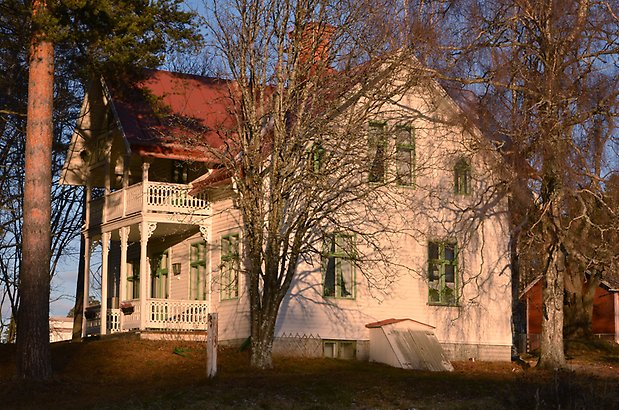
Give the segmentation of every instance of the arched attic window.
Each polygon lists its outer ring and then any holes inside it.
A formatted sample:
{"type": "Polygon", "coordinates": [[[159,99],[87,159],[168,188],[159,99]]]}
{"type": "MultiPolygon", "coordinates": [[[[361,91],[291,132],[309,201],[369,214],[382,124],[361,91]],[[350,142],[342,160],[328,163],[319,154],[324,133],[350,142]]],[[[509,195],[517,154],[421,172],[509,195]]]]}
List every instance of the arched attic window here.
{"type": "Polygon", "coordinates": [[[471,195],[471,168],[470,161],[464,157],[460,157],[457,161],[454,167],[454,190],[455,194],[464,195],[471,195]]]}

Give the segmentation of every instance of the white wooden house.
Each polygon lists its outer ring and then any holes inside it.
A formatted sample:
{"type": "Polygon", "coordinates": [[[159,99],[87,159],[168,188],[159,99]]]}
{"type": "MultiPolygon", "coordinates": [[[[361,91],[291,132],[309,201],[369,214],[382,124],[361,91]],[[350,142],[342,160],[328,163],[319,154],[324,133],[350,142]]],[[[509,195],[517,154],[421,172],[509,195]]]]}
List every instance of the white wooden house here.
{"type": "MultiPolygon", "coordinates": [[[[95,84],[88,90],[63,171],[63,183],[83,185],[89,189],[83,233],[88,249],[100,242],[102,251],[102,300],[87,322],[84,335],[135,330],[190,331],[205,330],[208,312],[219,312],[219,341],[239,342],[250,336],[248,296],[238,257],[242,243],[240,216],[234,205],[234,192],[226,176],[218,179],[211,171],[217,164],[207,148],[221,142],[213,125],[228,122],[227,83],[218,80],[154,70],[139,86],[149,94],[117,94],[107,89],[105,83],[95,84]],[[209,178],[210,189],[190,196],[189,192],[209,178]],[[203,139],[195,139],[198,130],[203,139]]],[[[276,329],[276,343],[290,335],[314,335],[320,342],[319,353],[326,356],[368,358],[370,331],[365,325],[391,318],[408,319],[430,326],[450,358],[509,360],[511,345],[511,297],[509,255],[509,228],[505,199],[493,191],[498,179],[493,171],[500,160],[475,126],[446,121],[440,126],[420,118],[401,130],[408,163],[408,178],[392,190],[411,210],[400,218],[411,228],[389,239],[393,246],[393,283],[377,294],[340,250],[355,238],[341,233],[330,238],[333,251],[323,256],[327,262],[299,265],[299,275],[281,306],[276,329]],[[425,163],[423,172],[414,167],[425,163]]],[[[433,84],[431,105],[413,89],[398,101],[421,112],[431,109],[445,119],[462,116],[461,109],[438,84],[433,84]]],[[[368,127],[389,125],[389,116],[368,127]]],[[[83,256],[88,264],[90,251],[83,256]]]]}

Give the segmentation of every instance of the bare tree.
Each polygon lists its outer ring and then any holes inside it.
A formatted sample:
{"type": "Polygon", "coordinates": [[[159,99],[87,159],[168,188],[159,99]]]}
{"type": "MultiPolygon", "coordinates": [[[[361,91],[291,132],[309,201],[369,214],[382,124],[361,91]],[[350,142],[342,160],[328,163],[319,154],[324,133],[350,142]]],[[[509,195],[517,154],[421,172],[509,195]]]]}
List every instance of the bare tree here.
{"type": "MultiPolygon", "coordinates": [[[[389,174],[385,166],[388,160],[407,153],[388,142],[384,135],[402,134],[401,144],[406,145],[404,124],[419,113],[402,106],[401,96],[420,82],[432,83],[426,72],[416,61],[410,47],[403,47],[402,17],[408,13],[396,3],[382,4],[374,3],[305,1],[266,1],[241,0],[225,7],[211,5],[204,21],[230,79],[229,93],[235,122],[217,130],[226,140],[215,152],[226,170],[232,177],[241,219],[244,271],[248,283],[251,327],[251,365],[265,369],[272,366],[271,356],[276,320],[283,299],[289,290],[301,262],[311,263],[326,252],[323,245],[348,254],[356,263],[370,285],[382,289],[395,279],[384,266],[389,263],[391,250],[387,241],[378,239],[390,233],[403,232],[395,214],[398,201],[385,186],[410,177],[404,168],[389,174]],[[395,212],[389,224],[384,222],[389,212],[395,212]],[[356,236],[357,246],[353,246],[348,235],[356,236]],[[388,129],[394,124],[401,124],[403,128],[388,129]]],[[[341,283],[325,283],[325,289],[343,292],[341,283]]]]}
{"type": "Polygon", "coordinates": [[[584,234],[598,244],[607,244],[616,230],[616,209],[611,207],[604,193],[604,186],[618,169],[614,118],[617,113],[617,87],[615,71],[618,53],[616,13],[619,7],[615,1],[586,1],[550,1],[470,1],[454,2],[454,25],[452,42],[446,42],[456,63],[453,78],[477,94],[485,107],[495,117],[485,125],[505,138],[502,148],[511,162],[513,174],[513,214],[521,218],[514,226],[526,229],[520,237],[520,246],[541,250],[531,262],[543,275],[543,326],[540,365],[552,368],[564,366],[563,336],[565,279],[575,283],[602,266],[610,266],[612,253],[603,248],[591,253],[578,237],[584,234]],[[608,214],[604,218],[594,215],[602,209],[608,214]]]}

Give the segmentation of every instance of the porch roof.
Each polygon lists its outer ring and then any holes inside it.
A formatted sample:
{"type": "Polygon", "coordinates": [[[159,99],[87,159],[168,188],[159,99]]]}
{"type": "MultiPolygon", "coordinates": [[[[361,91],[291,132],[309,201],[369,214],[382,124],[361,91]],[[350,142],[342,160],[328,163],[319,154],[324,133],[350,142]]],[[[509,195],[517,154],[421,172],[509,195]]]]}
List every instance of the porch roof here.
{"type": "Polygon", "coordinates": [[[231,95],[233,83],[225,80],[158,70],[148,70],[144,79],[124,87],[109,87],[108,93],[119,124],[132,151],[144,156],[218,163],[212,148],[221,148],[230,137],[236,123],[231,95]]]}

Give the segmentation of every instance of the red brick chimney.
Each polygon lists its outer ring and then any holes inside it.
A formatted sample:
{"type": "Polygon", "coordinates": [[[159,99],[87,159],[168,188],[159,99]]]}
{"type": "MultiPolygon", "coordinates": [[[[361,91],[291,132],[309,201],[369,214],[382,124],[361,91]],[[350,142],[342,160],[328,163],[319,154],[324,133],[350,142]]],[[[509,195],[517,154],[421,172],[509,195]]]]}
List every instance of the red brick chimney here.
{"type": "MultiPolygon", "coordinates": [[[[329,70],[329,66],[331,58],[331,40],[336,28],[326,23],[312,22],[299,26],[301,32],[300,37],[296,39],[298,48],[300,67],[308,69],[308,75],[312,76],[316,70],[329,70]]],[[[291,32],[292,37],[295,32],[291,32]]]]}

